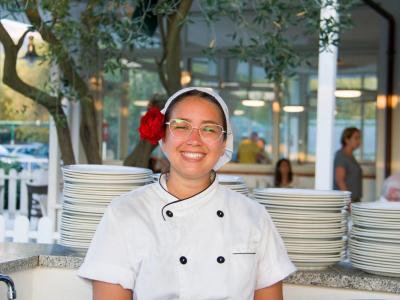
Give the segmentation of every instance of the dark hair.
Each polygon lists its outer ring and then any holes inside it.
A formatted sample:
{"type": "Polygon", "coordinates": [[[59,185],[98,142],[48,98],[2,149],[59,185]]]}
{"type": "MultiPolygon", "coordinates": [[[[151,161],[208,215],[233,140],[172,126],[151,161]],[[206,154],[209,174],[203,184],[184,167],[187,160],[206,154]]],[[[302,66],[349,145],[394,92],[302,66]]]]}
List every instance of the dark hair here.
{"type": "Polygon", "coordinates": [[[190,96],[197,96],[212,103],[216,104],[220,112],[223,122],[222,126],[223,126],[225,132],[223,136],[224,141],[226,140],[227,136],[227,121],[225,117],[225,114],[218,100],[208,93],[197,90],[191,90],[186,92],[185,92],[176,97],[168,107],[165,113],[165,120],[167,123],[170,119],[170,116],[173,109],[176,105],[177,104],[182,101],[186,98],[190,96]]]}
{"type": "Polygon", "coordinates": [[[342,147],[345,147],[346,145],[346,140],[352,137],[354,133],[358,132],[359,134],[360,132],[360,130],[358,128],[354,127],[348,127],[347,129],[346,127],[342,133],[341,138],[341,143],[342,147]]]}
{"type": "Polygon", "coordinates": [[[274,181],[274,185],[275,187],[279,187],[281,185],[282,179],[281,173],[280,171],[280,167],[283,162],[285,162],[288,164],[289,168],[289,172],[288,176],[289,182],[291,182],[293,178],[293,174],[291,164],[289,160],[284,158],[281,158],[276,164],[275,168],[274,181]]]}

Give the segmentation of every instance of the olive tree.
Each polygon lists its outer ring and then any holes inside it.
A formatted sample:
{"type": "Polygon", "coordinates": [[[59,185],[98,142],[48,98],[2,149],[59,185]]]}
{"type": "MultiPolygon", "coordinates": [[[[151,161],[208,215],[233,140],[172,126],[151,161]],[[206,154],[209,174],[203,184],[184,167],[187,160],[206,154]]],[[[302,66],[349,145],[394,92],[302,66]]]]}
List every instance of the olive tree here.
{"type": "MultiPolygon", "coordinates": [[[[71,164],[75,163],[67,120],[62,107],[62,98],[80,102],[82,108],[80,138],[89,163],[101,163],[93,92],[90,88],[89,77],[103,72],[118,71],[124,68],[121,58],[135,57],[135,49],[145,46],[150,36],[157,35],[160,41],[160,54],[153,59],[158,71],[160,80],[168,96],[180,88],[180,63],[182,55],[181,44],[182,27],[192,25],[191,14],[192,0],[115,0],[111,1],[99,0],[74,1],[62,0],[58,1],[48,0],[0,0],[1,18],[12,18],[27,21],[30,25],[16,45],[0,22],[0,41],[4,47],[5,57],[3,82],[13,89],[45,107],[56,121],[59,143],[64,164],[71,164]],[[47,59],[59,67],[62,85],[54,86],[48,91],[26,84],[16,71],[17,56],[28,32],[37,30],[48,44],[47,59]]],[[[230,36],[234,44],[229,50],[230,55],[245,61],[254,61],[263,66],[266,72],[266,78],[275,83],[277,96],[279,96],[283,79],[291,75],[304,59],[296,49],[296,38],[306,35],[319,36],[321,50],[331,43],[337,44],[336,34],[349,23],[349,8],[357,1],[349,0],[336,1],[330,0],[304,0],[298,1],[276,0],[198,0],[197,4],[208,27],[213,32],[217,31],[216,24],[221,18],[228,18],[232,24],[230,36]],[[326,25],[321,29],[319,11],[325,5],[335,5],[340,15],[340,21],[330,18],[321,21],[326,25]]],[[[147,167],[150,154],[154,146],[145,141],[140,141],[134,150],[125,160],[124,164],[147,167]]],[[[211,39],[209,45],[204,50],[204,55],[215,55],[220,50],[215,39],[211,39]]]]}

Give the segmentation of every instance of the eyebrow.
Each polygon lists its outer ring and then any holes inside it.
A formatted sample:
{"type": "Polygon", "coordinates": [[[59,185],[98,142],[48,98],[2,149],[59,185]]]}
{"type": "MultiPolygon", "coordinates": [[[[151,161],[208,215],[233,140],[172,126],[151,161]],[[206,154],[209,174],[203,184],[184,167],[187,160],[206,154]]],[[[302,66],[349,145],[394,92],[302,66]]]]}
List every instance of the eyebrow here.
{"type": "MultiPolygon", "coordinates": [[[[210,123],[213,124],[220,125],[219,123],[213,120],[204,120],[200,123],[202,124],[206,124],[210,123]]],[[[191,123],[192,121],[191,119],[183,118],[176,117],[178,118],[173,118],[170,120],[183,120],[191,123]]]]}

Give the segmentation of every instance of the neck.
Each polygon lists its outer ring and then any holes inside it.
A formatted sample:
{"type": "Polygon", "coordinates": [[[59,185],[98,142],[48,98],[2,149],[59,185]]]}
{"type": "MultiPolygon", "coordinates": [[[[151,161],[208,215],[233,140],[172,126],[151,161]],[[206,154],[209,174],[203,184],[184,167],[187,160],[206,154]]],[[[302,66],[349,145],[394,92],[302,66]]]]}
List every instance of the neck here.
{"type": "Polygon", "coordinates": [[[281,185],[287,185],[289,182],[289,178],[288,174],[282,174],[281,177],[281,185]]]}
{"type": "Polygon", "coordinates": [[[350,146],[346,145],[342,148],[344,153],[348,155],[352,155],[353,151],[353,150],[350,146]]]}
{"type": "Polygon", "coordinates": [[[185,178],[176,173],[171,171],[171,173],[167,174],[167,180],[166,185],[167,183],[168,192],[170,193],[179,199],[185,199],[193,196],[199,193],[207,188],[212,182],[211,178],[211,174],[207,174],[200,178],[192,178],[194,179],[185,178]]]}

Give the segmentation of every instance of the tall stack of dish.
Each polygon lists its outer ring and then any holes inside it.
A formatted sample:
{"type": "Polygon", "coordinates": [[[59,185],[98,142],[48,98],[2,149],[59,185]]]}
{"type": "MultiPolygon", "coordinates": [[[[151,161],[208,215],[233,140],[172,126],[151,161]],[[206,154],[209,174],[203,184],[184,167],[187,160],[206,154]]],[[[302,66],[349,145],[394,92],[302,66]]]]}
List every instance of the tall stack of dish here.
{"type": "Polygon", "coordinates": [[[356,203],[352,205],[352,218],[353,224],[350,237],[350,257],[352,265],[367,272],[382,275],[400,277],[400,203],[390,202],[374,202],[372,203],[356,203]]]}
{"type": "Polygon", "coordinates": [[[254,189],[253,194],[255,199],[265,206],[272,218],[283,240],[288,251],[289,256],[299,270],[320,270],[338,262],[343,258],[345,250],[346,235],[347,229],[347,213],[345,208],[350,199],[350,193],[338,191],[327,191],[304,189],[264,188],[266,189],[254,189]]]}
{"type": "Polygon", "coordinates": [[[249,195],[249,190],[247,185],[244,181],[244,179],[240,176],[227,175],[223,174],[218,174],[218,179],[220,184],[228,188],[243,194],[247,196],[249,195]]]}
{"type": "Polygon", "coordinates": [[[71,165],[63,167],[63,177],[64,181],[63,194],[63,207],[61,219],[60,234],[60,244],[81,249],[87,249],[90,243],[97,226],[101,219],[106,208],[113,198],[149,183],[153,182],[152,171],[148,169],[140,168],[118,166],[100,165],[71,165]]]}

